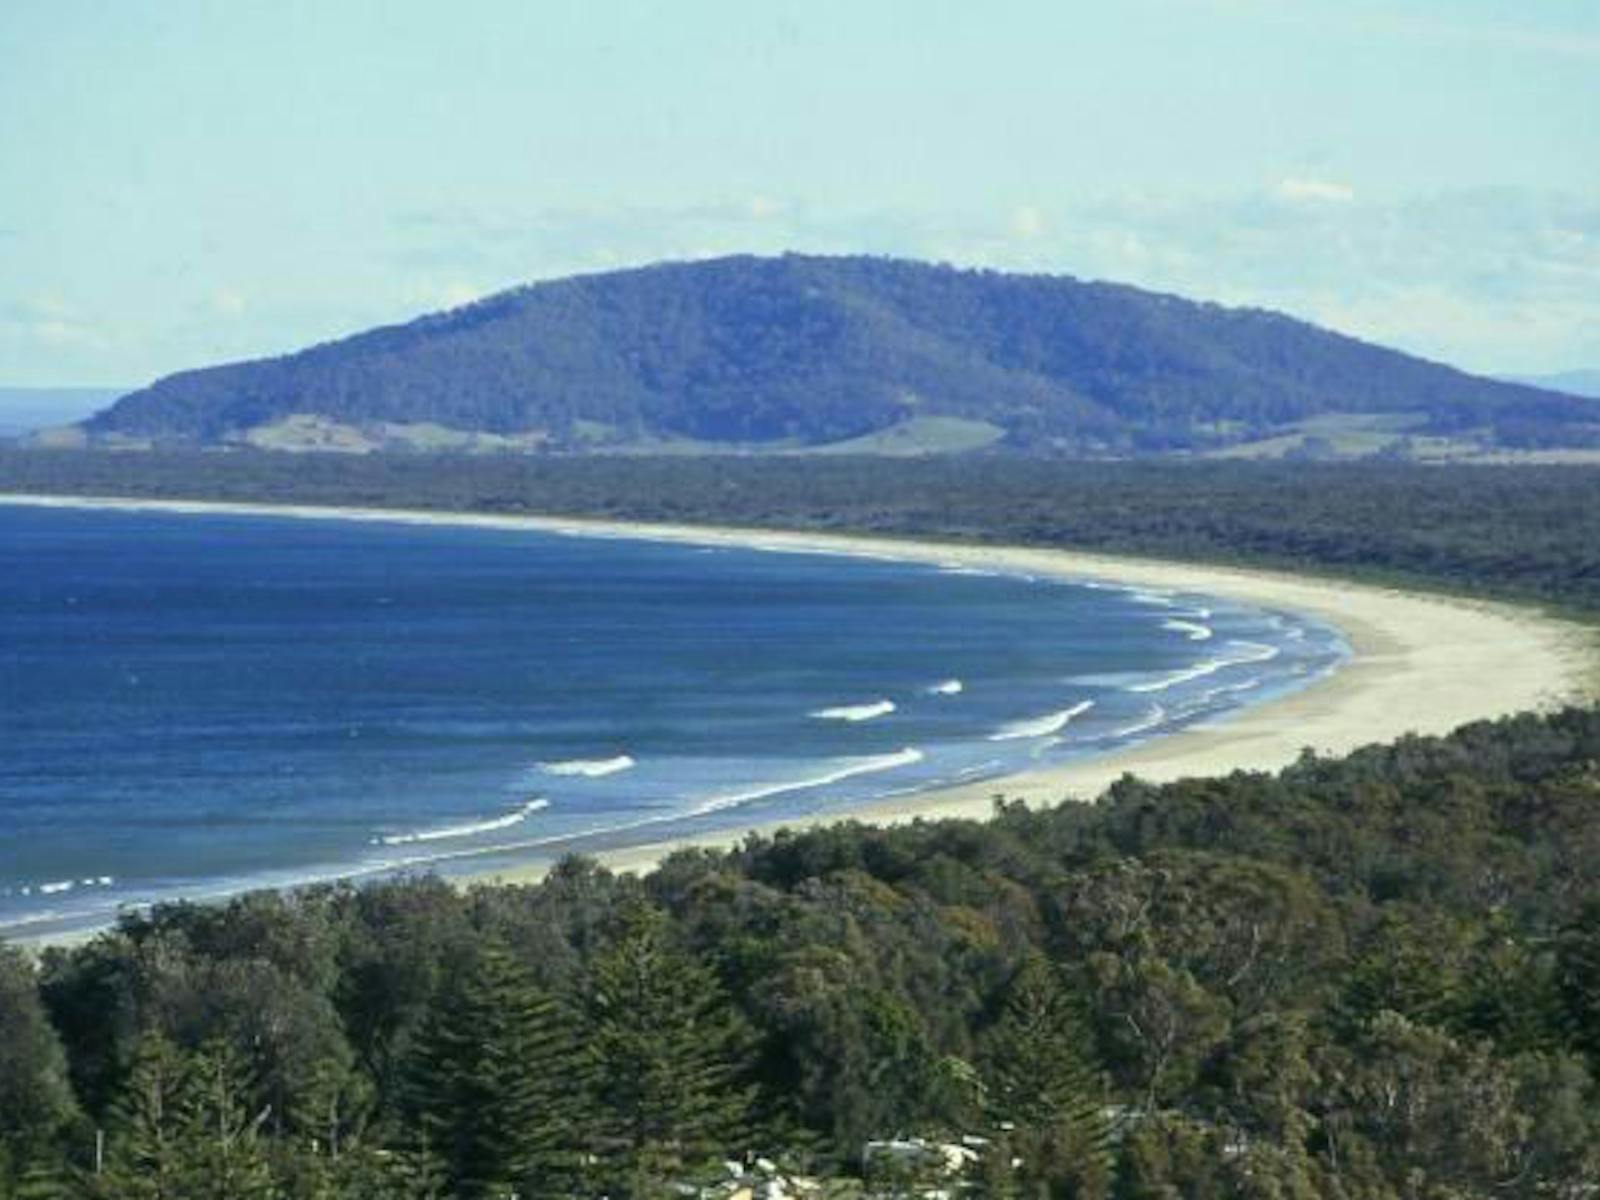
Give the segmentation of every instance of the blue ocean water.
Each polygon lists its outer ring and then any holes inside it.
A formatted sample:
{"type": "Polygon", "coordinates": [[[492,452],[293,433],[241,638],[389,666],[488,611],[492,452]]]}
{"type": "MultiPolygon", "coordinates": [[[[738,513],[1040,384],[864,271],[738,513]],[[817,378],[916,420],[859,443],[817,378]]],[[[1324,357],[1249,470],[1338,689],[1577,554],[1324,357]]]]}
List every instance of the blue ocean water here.
{"type": "Polygon", "coordinates": [[[1290,616],[1199,597],[865,559],[472,528],[0,505],[0,936],[108,920],[119,906],[405,868],[456,872],[706,829],[835,810],[885,795],[1001,774],[1162,734],[1300,685],[1337,665],[1345,647],[1334,630],[1290,616]]]}

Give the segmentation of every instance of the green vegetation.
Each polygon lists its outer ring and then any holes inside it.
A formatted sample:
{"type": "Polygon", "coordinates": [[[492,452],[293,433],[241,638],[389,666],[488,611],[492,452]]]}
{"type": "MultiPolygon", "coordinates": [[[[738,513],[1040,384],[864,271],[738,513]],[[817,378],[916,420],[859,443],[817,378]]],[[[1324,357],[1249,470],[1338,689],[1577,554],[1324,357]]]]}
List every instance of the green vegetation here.
{"type": "Polygon", "coordinates": [[[552,459],[436,457],[288,458],[268,454],[0,452],[0,490],[565,515],[895,534],[1039,545],[1350,575],[1600,610],[1600,469],[1557,467],[1422,467],[1387,463],[1061,463],[1020,459],[895,460],[855,458],[688,458],[552,459]]]}
{"type": "Polygon", "coordinates": [[[569,859],[540,885],[453,889],[428,878],[243,897],[221,907],[166,905],[78,948],[47,950],[36,970],[15,951],[0,956],[0,1124],[6,1149],[0,1195],[211,1197],[658,1196],[728,1177],[718,1160],[777,1159],[779,1168],[827,1178],[834,1193],[921,1187],[929,1163],[863,1154],[873,1138],[968,1139],[964,1177],[975,1195],[1412,1198],[1586,1196],[1600,1175],[1600,710],[1474,724],[1447,738],[1411,738],[1335,760],[1307,756],[1285,772],[1151,786],[1127,778],[1096,803],[1038,812],[1000,803],[992,820],[877,829],[848,825],[750,840],[732,853],[682,852],[642,880],[569,859]]]}
{"type": "Polygon", "coordinates": [[[181,372],[127,397],[86,426],[99,440],[191,444],[234,442],[300,414],[340,425],[333,442],[385,444],[394,425],[513,437],[548,450],[690,444],[760,448],[855,442],[859,449],[957,451],[988,443],[991,426],[1006,447],[1038,453],[1118,454],[1197,450],[1260,440],[1285,427],[1324,414],[1416,414],[1419,434],[1471,435],[1475,442],[1519,447],[1600,445],[1600,406],[1569,395],[1475,377],[1261,310],[1238,309],[1065,277],[1010,275],[883,259],[788,256],[671,264],[535,284],[453,310],[273,359],[181,372]]]}

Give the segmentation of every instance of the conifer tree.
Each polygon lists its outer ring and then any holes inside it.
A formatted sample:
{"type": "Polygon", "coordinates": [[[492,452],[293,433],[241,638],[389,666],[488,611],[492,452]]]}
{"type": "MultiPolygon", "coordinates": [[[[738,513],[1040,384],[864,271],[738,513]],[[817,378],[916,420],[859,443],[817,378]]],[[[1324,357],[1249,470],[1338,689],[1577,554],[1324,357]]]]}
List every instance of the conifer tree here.
{"type": "Polygon", "coordinates": [[[188,1057],[157,1034],[146,1034],[139,1043],[130,1077],[115,1107],[107,1170],[91,1182],[93,1194],[125,1200],[269,1200],[278,1195],[260,1129],[267,1113],[255,1111],[249,1100],[251,1079],[236,1053],[225,1043],[215,1042],[188,1057]]]}
{"type": "Polygon", "coordinates": [[[63,1049],[40,1001],[34,966],[15,950],[0,943],[0,1197],[9,1186],[20,1196],[29,1185],[29,1175],[49,1170],[57,1156],[57,1139],[75,1113],[63,1049]]]}
{"type": "Polygon", "coordinates": [[[605,1122],[603,1143],[598,1147],[613,1193],[631,1197],[653,1194],[696,1165],[716,1156],[737,1157],[753,1111],[754,1089],[745,1081],[752,1060],[752,1036],[714,973],[673,942],[662,914],[639,904],[620,915],[610,946],[599,955],[592,968],[589,993],[590,1039],[605,1122]]]}
{"type": "Polygon", "coordinates": [[[96,1194],[138,1200],[174,1200],[183,1195],[182,1136],[182,1113],[188,1068],[177,1048],[158,1034],[146,1033],[137,1044],[129,1077],[112,1108],[112,1125],[108,1137],[109,1160],[104,1177],[95,1181],[96,1194]]]}
{"type": "Polygon", "coordinates": [[[258,1110],[251,1104],[252,1082],[247,1067],[228,1043],[216,1040],[206,1045],[193,1059],[183,1093],[180,1159],[189,1195],[216,1200],[270,1200],[279,1195],[268,1164],[262,1127],[269,1114],[265,1109],[258,1110]]]}
{"type": "Polygon", "coordinates": [[[448,1194],[469,1198],[531,1195],[553,1190],[575,1164],[575,1122],[586,1091],[575,1025],[504,948],[490,943],[478,955],[462,981],[439,996],[419,1038],[410,1069],[408,1091],[423,1155],[437,1161],[448,1194]]]}
{"type": "Polygon", "coordinates": [[[1019,1194],[1093,1196],[1107,1193],[1110,1175],[1110,1133],[1102,1108],[1091,1037],[1079,1007],[1051,964],[1040,954],[1029,955],[1006,987],[1002,1011],[984,1040],[985,1096],[1000,1155],[1020,1158],[1017,1179],[1019,1194]]]}
{"type": "Polygon", "coordinates": [[[72,1194],[61,1164],[41,1158],[24,1169],[9,1194],[8,1200],[66,1200],[72,1194]]]}

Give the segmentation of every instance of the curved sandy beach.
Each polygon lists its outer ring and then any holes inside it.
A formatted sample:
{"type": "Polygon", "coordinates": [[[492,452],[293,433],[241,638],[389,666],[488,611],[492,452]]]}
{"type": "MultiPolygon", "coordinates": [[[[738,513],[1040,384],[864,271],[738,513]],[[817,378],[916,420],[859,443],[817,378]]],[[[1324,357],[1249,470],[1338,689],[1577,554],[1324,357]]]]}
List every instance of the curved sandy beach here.
{"type": "MultiPolygon", "coordinates": [[[[884,823],[924,818],[986,816],[997,795],[1038,805],[1092,797],[1125,772],[1153,781],[1284,767],[1307,748],[1332,755],[1409,733],[1440,734],[1469,721],[1553,706],[1595,695],[1600,681],[1600,642],[1593,628],[1547,615],[1536,608],[1484,602],[1259,570],[1160,562],[1051,549],[966,545],[860,536],[550,518],[302,506],[9,495],[0,503],[173,512],[254,514],[319,519],[396,521],[868,556],[1078,579],[1097,579],[1205,594],[1313,616],[1343,631],[1354,653],[1342,669],[1288,697],[1248,708],[1218,725],[1194,728],[1096,759],[854,807],[844,818],[884,823]]],[[[697,837],[604,852],[600,858],[618,869],[644,869],[677,847],[730,845],[761,824],[697,837]]],[[[526,869],[495,872],[494,879],[522,879],[540,875],[547,864],[530,862],[526,869]]]]}

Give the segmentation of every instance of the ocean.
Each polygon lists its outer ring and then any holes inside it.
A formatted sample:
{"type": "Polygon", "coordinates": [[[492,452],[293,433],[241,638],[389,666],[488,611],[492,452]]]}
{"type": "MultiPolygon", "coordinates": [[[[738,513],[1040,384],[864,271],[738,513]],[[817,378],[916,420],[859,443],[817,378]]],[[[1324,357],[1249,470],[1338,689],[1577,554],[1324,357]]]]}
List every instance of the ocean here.
{"type": "Polygon", "coordinates": [[[1299,687],[1337,666],[1348,650],[1335,630],[1299,617],[1199,596],[875,559],[480,528],[259,516],[0,507],[0,938],[106,923],[125,907],[408,869],[456,874],[726,827],[846,810],[870,800],[1097,754],[1204,722],[1299,687]]]}

